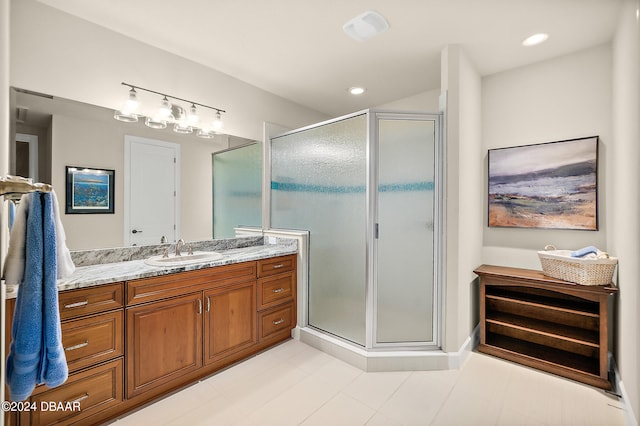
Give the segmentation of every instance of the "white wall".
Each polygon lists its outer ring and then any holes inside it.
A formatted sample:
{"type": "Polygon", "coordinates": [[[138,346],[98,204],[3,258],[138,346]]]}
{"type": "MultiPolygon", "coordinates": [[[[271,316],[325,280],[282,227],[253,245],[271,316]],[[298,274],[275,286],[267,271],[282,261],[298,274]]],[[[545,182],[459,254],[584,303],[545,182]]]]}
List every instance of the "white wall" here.
{"type": "Polygon", "coordinates": [[[377,106],[376,108],[387,110],[414,112],[439,113],[439,98],[441,91],[439,88],[419,93],[415,95],[397,100],[392,102],[377,106]]]}
{"type": "MultiPolygon", "coordinates": [[[[9,65],[9,31],[10,27],[9,18],[9,0],[0,0],[0,176],[8,175],[9,165],[9,65]]],[[[2,272],[2,266],[6,255],[7,233],[5,230],[8,223],[5,203],[3,201],[0,210],[0,272],[2,272]]],[[[4,364],[5,356],[5,337],[4,333],[5,327],[5,315],[0,315],[0,359],[4,364]]],[[[5,373],[3,367],[0,376],[0,401],[5,401],[5,373]]],[[[5,289],[3,284],[0,289],[0,306],[4,307],[5,303],[5,289]]],[[[0,425],[4,425],[4,412],[0,418],[0,425]]]]}
{"type": "Polygon", "coordinates": [[[596,135],[600,136],[598,173],[599,177],[598,209],[599,213],[599,231],[551,230],[508,228],[488,228],[487,223],[487,204],[486,195],[483,200],[483,263],[508,266],[541,269],[536,251],[548,244],[567,249],[595,245],[607,251],[607,215],[611,212],[609,195],[605,188],[610,176],[607,160],[613,142],[611,134],[611,46],[607,44],[559,58],[496,74],[483,78],[482,121],[482,139],[484,172],[480,178],[485,184],[482,192],[486,192],[487,149],[563,140],[596,135]]]}
{"type": "MultiPolygon", "coordinates": [[[[128,89],[121,85],[122,81],[224,109],[225,132],[248,139],[261,140],[263,135],[263,121],[274,122],[290,128],[296,128],[329,119],[326,115],[313,111],[218,72],[159,49],[149,46],[31,0],[12,0],[11,5],[11,28],[10,85],[112,109],[119,108],[128,89]]],[[[74,249],[119,246],[123,245],[123,173],[123,134],[110,131],[96,133],[90,129],[70,131],[61,117],[53,130],[63,137],[53,136],[52,184],[60,196],[64,193],[64,165],[103,167],[116,170],[116,215],[64,215],[63,221],[68,235],[69,246],[74,249]]],[[[142,134],[137,131],[123,130],[130,134],[182,143],[181,191],[181,237],[187,240],[209,238],[211,234],[211,153],[228,147],[216,141],[180,138],[171,131],[142,134]]]]}
{"type": "Polygon", "coordinates": [[[630,410],[627,414],[628,423],[637,423],[640,418],[640,317],[639,313],[640,299],[640,193],[640,82],[640,0],[628,0],[624,4],[620,17],[618,30],[613,43],[613,97],[612,108],[613,126],[612,141],[608,165],[610,181],[606,187],[611,195],[607,205],[610,213],[607,243],[611,250],[619,257],[618,276],[617,282],[619,289],[617,317],[615,324],[617,328],[616,360],[623,383],[623,395],[630,410]]]}
{"type": "Polygon", "coordinates": [[[446,126],[446,245],[445,312],[443,349],[448,352],[458,351],[472,332],[476,322],[476,302],[473,296],[476,291],[474,269],[481,264],[482,232],[482,202],[483,196],[482,175],[481,110],[482,89],[480,76],[461,46],[454,45],[445,47],[442,53],[441,69],[442,91],[447,93],[446,126]]]}
{"type": "Polygon", "coordinates": [[[110,108],[119,108],[128,89],[120,85],[122,81],[228,110],[223,116],[227,133],[255,140],[261,139],[263,122],[268,121],[295,128],[327,119],[326,115],[311,110],[242,82],[232,77],[121,35],[46,6],[34,0],[11,0],[11,85],[110,108]]]}

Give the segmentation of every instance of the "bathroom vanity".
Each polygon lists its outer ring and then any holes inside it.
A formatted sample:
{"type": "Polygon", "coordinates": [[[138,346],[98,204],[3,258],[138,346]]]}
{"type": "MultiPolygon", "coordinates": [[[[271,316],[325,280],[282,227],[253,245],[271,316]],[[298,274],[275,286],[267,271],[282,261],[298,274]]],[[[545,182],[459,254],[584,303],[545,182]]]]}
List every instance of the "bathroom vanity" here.
{"type": "MultiPolygon", "coordinates": [[[[289,246],[280,248],[273,246],[262,251],[251,248],[233,250],[233,259],[226,258],[217,264],[192,265],[188,268],[170,269],[144,266],[140,260],[126,265],[113,265],[114,270],[131,269],[130,278],[59,292],[59,301],[62,326],[62,340],[69,368],[69,378],[65,384],[57,388],[37,387],[28,401],[35,410],[24,410],[6,418],[8,425],[94,424],[118,417],[134,408],[179,389],[290,337],[296,322],[297,259],[289,246]],[[50,402],[68,403],[70,410],[40,410],[50,402]]],[[[9,337],[15,301],[11,298],[7,303],[7,333],[9,337]]],[[[109,265],[98,265],[81,270],[77,274],[85,276],[92,270],[104,274],[109,265]]]]}

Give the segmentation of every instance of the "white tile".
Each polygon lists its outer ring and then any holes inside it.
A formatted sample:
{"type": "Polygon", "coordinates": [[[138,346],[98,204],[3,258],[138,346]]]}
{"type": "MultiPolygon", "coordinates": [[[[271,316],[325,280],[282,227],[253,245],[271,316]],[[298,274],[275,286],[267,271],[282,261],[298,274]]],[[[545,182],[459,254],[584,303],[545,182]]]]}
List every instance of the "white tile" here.
{"type": "Polygon", "coordinates": [[[402,426],[402,424],[398,421],[390,419],[384,415],[378,412],[366,423],[366,426],[402,426]]]}
{"type": "Polygon", "coordinates": [[[410,375],[410,372],[382,372],[378,373],[364,373],[356,378],[352,383],[345,388],[344,393],[362,402],[375,409],[379,409],[391,396],[410,375]]]}
{"type": "Polygon", "coordinates": [[[509,378],[513,371],[514,365],[509,362],[488,355],[472,352],[469,356],[463,367],[460,371],[460,376],[455,386],[469,393],[477,393],[495,395],[504,395],[509,378]]]}
{"type": "Polygon", "coordinates": [[[462,425],[471,425],[475,426],[490,425],[495,425],[498,421],[501,412],[502,402],[499,398],[493,398],[489,393],[485,396],[480,396],[477,392],[471,393],[456,387],[447,397],[431,424],[435,426],[462,425]]]}
{"type": "Polygon", "coordinates": [[[337,393],[335,385],[324,380],[317,375],[313,375],[306,378],[279,395],[251,413],[251,414],[237,423],[240,425],[298,425],[317,410],[334,397],[337,393]]]}
{"type": "Polygon", "coordinates": [[[280,365],[272,368],[252,378],[248,378],[227,389],[224,393],[225,397],[231,401],[249,409],[256,409],[277,397],[307,377],[308,373],[294,367],[286,365],[280,365]]]}
{"type": "Polygon", "coordinates": [[[555,423],[549,423],[541,422],[523,413],[511,408],[504,406],[497,423],[498,426],[542,426],[555,423]]]}
{"type": "Polygon", "coordinates": [[[383,405],[378,411],[390,419],[405,424],[429,424],[434,418],[453,387],[458,375],[458,370],[444,371],[412,372],[409,377],[383,405]]]}
{"type": "Polygon", "coordinates": [[[291,340],[118,420],[116,426],[148,424],[165,425],[255,425],[259,426],[308,425],[354,426],[447,425],[591,425],[624,426],[624,415],[618,398],[593,387],[483,354],[471,353],[461,370],[367,373],[298,341],[291,340]]]}
{"type": "Polygon", "coordinates": [[[347,395],[340,393],[324,405],[300,424],[307,426],[347,425],[353,426],[366,424],[368,420],[372,418],[376,412],[371,408],[347,395]]]}
{"type": "Polygon", "coordinates": [[[160,423],[154,423],[146,422],[137,424],[160,424],[168,426],[182,426],[187,425],[191,426],[222,425],[230,425],[235,423],[249,414],[251,410],[244,407],[239,404],[233,403],[223,396],[219,396],[194,409],[190,410],[185,414],[170,421],[164,421],[160,423]]]}

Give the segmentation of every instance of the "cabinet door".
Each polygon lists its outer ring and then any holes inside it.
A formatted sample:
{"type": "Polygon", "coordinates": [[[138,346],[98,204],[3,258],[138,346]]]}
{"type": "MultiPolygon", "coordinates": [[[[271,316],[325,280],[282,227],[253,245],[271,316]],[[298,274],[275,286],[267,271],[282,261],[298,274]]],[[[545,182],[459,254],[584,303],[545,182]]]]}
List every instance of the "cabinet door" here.
{"type": "Polygon", "coordinates": [[[202,300],[200,292],[184,296],[134,307],[127,309],[127,396],[131,397],[166,383],[202,367],[202,300]]]}
{"type": "Polygon", "coordinates": [[[205,356],[205,364],[211,363],[251,346],[257,342],[256,323],[256,286],[255,281],[248,282],[205,292],[205,329],[204,334],[205,356]]]}

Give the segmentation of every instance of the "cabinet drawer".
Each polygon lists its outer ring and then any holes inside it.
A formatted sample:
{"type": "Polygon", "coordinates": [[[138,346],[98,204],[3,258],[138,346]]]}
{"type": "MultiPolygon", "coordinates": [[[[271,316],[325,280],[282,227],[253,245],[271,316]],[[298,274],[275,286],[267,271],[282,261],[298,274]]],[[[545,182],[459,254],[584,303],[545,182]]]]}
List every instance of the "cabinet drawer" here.
{"type": "Polygon", "coordinates": [[[62,322],[62,340],[69,371],[74,371],[123,355],[123,309],[93,316],[81,319],[62,322]]]}
{"type": "Polygon", "coordinates": [[[260,260],[258,262],[258,277],[272,275],[295,270],[296,264],[296,255],[287,255],[278,257],[260,260]]]}
{"type": "Polygon", "coordinates": [[[65,291],[59,293],[59,304],[60,316],[62,320],[74,318],[85,315],[106,311],[123,307],[123,283],[115,283],[117,284],[100,285],[82,289],[65,291]]]}
{"type": "MultiPolygon", "coordinates": [[[[114,406],[123,401],[123,362],[122,358],[75,374],[70,375],[66,383],[59,387],[51,389],[44,386],[39,386],[34,393],[30,400],[38,409],[30,413],[30,418],[27,424],[34,425],[68,424],[74,423],[114,406]]],[[[95,422],[87,421],[87,425],[95,422]]]]}
{"type": "Polygon", "coordinates": [[[287,300],[292,300],[295,290],[295,276],[293,272],[271,276],[267,278],[262,278],[258,280],[258,292],[257,296],[258,304],[258,310],[260,310],[277,305],[287,300]]]}
{"type": "Polygon", "coordinates": [[[265,340],[282,332],[291,330],[295,325],[293,302],[282,307],[275,308],[259,313],[259,334],[260,340],[265,340]]]}
{"type": "Polygon", "coordinates": [[[164,275],[155,277],[132,280],[127,282],[127,306],[131,306],[152,301],[156,301],[172,297],[180,297],[186,293],[205,290],[216,287],[221,287],[249,281],[256,281],[256,261],[250,261],[240,263],[164,275]]]}

